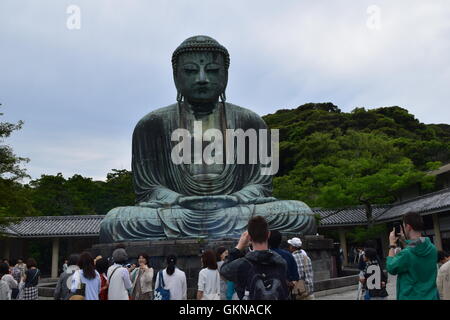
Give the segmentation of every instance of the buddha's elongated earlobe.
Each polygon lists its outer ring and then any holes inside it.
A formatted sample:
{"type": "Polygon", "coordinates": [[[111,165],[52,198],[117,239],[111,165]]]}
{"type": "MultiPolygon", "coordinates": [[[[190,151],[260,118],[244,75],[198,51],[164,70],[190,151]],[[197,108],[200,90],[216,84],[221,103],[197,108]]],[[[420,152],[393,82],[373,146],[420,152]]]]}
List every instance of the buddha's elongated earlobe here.
{"type": "Polygon", "coordinates": [[[221,102],[224,103],[226,102],[226,98],[225,91],[221,93],[220,96],[221,102]]]}
{"type": "Polygon", "coordinates": [[[182,102],[183,97],[181,93],[182,92],[177,91],[177,99],[176,97],[177,102],[182,102]]]}

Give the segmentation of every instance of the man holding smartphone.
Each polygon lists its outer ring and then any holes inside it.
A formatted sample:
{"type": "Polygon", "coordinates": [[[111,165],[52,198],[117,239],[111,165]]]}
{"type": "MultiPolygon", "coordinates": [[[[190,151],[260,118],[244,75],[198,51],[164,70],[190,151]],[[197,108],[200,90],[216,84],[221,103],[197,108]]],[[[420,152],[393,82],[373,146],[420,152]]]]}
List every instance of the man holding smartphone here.
{"type": "Polygon", "coordinates": [[[386,268],[389,273],[393,275],[398,275],[397,280],[397,300],[434,300],[438,299],[438,294],[436,286],[437,267],[436,269],[437,250],[428,237],[422,237],[421,231],[424,231],[423,219],[418,213],[412,212],[408,212],[403,217],[402,229],[399,236],[395,226],[389,236],[390,248],[386,263],[386,268]],[[399,239],[403,240],[406,244],[405,248],[397,253],[397,243],[399,239]]]}
{"type": "Polygon", "coordinates": [[[249,220],[248,227],[248,231],[244,232],[235,248],[230,249],[228,257],[220,269],[220,274],[226,279],[233,282],[235,285],[236,292],[240,300],[286,300],[288,297],[287,274],[287,263],[279,254],[273,251],[269,250],[268,241],[270,234],[267,221],[262,216],[254,216],[249,220]]]}

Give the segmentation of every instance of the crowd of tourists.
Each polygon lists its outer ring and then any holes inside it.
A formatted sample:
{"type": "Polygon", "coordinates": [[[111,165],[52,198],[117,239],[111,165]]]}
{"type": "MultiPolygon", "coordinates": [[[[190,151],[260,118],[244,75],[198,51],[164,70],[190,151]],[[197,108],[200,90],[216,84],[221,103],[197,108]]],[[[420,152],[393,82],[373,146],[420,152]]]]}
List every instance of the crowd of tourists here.
{"type": "MultiPolygon", "coordinates": [[[[202,268],[198,275],[197,291],[196,298],[200,300],[228,300],[251,299],[314,299],[313,276],[311,260],[302,248],[302,241],[298,238],[289,239],[285,245],[288,250],[280,249],[282,238],[278,231],[269,232],[267,222],[261,217],[254,217],[249,222],[248,232],[243,234],[236,248],[230,249],[223,247],[203,251],[200,257],[202,268]]],[[[141,253],[134,259],[130,259],[124,247],[117,247],[113,252],[111,257],[93,256],[88,252],[70,255],[64,262],[54,293],[54,300],[187,300],[187,281],[185,272],[177,266],[177,257],[173,255],[166,256],[165,268],[156,272],[146,253],[141,253]]],[[[26,264],[20,258],[12,268],[6,260],[0,266],[0,299],[5,300],[14,299],[33,300],[38,299],[38,285],[41,275],[34,259],[29,259],[26,264]]]]}
{"type": "MultiPolygon", "coordinates": [[[[314,282],[311,259],[302,247],[302,240],[296,237],[289,239],[283,244],[282,235],[276,230],[270,231],[266,220],[258,215],[249,220],[247,231],[242,234],[235,248],[220,247],[203,251],[200,256],[202,268],[198,275],[196,299],[203,300],[314,300],[314,282]]],[[[54,293],[55,300],[187,300],[187,281],[185,272],[177,266],[177,257],[173,255],[166,256],[164,269],[156,271],[146,253],[141,253],[131,261],[124,247],[117,247],[113,252],[111,257],[98,256],[93,258],[89,252],[70,255],[65,262],[54,293]]],[[[412,212],[404,215],[401,231],[394,229],[389,236],[389,254],[386,260],[386,272],[397,277],[397,288],[396,292],[398,300],[450,299],[450,255],[442,250],[438,252],[428,237],[421,236],[424,229],[422,217],[418,214],[412,212]]],[[[25,264],[21,258],[14,266],[9,266],[9,261],[5,260],[0,264],[0,300],[18,299],[27,300],[38,299],[38,285],[41,274],[34,259],[28,259],[25,264]]],[[[360,299],[367,300],[387,299],[388,293],[386,289],[388,279],[375,249],[369,247],[360,249],[358,260],[360,270],[360,299]]]]}
{"type": "Polygon", "coordinates": [[[29,258],[25,264],[22,259],[18,259],[16,264],[13,266],[10,265],[8,260],[3,260],[0,264],[0,300],[9,300],[13,299],[28,300],[38,300],[38,290],[37,286],[40,278],[40,271],[37,267],[36,261],[32,258],[29,258]]]}

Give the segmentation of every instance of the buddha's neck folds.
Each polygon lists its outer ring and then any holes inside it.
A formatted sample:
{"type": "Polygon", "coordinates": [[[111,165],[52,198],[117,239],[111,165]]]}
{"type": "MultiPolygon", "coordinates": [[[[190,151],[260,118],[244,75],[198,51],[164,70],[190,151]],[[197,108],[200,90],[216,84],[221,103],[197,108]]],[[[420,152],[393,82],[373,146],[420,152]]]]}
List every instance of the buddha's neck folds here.
{"type": "Polygon", "coordinates": [[[192,103],[188,101],[185,101],[185,105],[187,109],[193,112],[196,117],[199,116],[204,116],[209,114],[215,111],[216,107],[217,107],[218,101],[203,103],[192,103]]]}

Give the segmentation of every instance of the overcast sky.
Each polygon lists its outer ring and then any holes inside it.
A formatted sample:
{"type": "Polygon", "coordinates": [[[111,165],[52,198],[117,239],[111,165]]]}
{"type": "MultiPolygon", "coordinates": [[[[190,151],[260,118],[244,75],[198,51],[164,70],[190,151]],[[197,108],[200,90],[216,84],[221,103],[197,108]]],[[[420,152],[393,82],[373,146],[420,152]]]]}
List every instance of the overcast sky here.
{"type": "Polygon", "coordinates": [[[30,157],[31,162],[25,166],[33,179],[45,174],[63,173],[66,178],[76,173],[102,180],[111,169],[130,169],[132,131],[137,121],[148,112],[175,102],[176,93],[173,82],[170,59],[172,52],[187,37],[200,34],[212,36],[229,49],[231,59],[227,100],[263,115],[285,108],[294,108],[307,102],[332,102],[346,112],[358,107],[372,108],[397,105],[406,108],[424,123],[450,123],[450,0],[344,1],[257,0],[227,1],[203,0],[126,0],[51,0],[0,0],[0,85],[1,121],[25,121],[24,128],[6,140],[20,156],[30,157]],[[71,4],[80,8],[80,29],[69,29],[73,11],[66,13],[71,4]]]}

